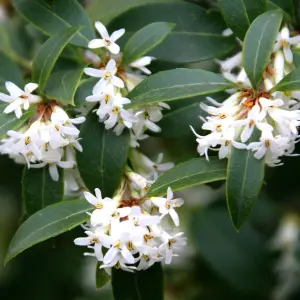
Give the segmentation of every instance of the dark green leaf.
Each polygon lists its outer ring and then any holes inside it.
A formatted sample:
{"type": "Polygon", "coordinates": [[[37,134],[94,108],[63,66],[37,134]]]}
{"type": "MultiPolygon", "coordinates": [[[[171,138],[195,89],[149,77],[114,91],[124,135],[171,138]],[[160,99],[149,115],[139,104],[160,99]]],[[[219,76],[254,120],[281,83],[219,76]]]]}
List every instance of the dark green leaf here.
{"type": "Polygon", "coordinates": [[[27,216],[29,216],[49,205],[62,201],[64,193],[64,183],[63,172],[59,168],[59,181],[54,181],[50,176],[49,172],[48,167],[40,168],[37,169],[33,168],[27,168],[27,165],[24,169],[22,181],[22,194],[27,216]]]}
{"type": "Polygon", "coordinates": [[[58,64],[50,76],[45,89],[45,95],[50,99],[58,100],[62,102],[67,105],[68,104],[74,105],[74,100],[75,94],[81,79],[83,72],[84,66],[70,61],[63,62],[58,64]]]}
{"type": "Polygon", "coordinates": [[[98,260],[97,262],[96,267],[96,272],[95,276],[96,280],[96,287],[97,289],[101,289],[106,283],[110,281],[111,277],[107,274],[105,270],[100,268],[101,264],[98,260]]]}
{"type": "Polygon", "coordinates": [[[121,136],[117,136],[113,131],[105,129],[104,124],[99,122],[97,114],[91,112],[88,116],[84,124],[82,125],[80,135],[83,152],[78,152],[77,157],[78,167],[82,178],[86,186],[93,192],[95,188],[100,188],[104,196],[112,196],[120,184],[128,154],[130,138],[129,132],[126,129],[121,136]]]}
{"type": "Polygon", "coordinates": [[[74,104],[75,102],[76,107],[83,106],[81,105],[85,104],[86,98],[92,94],[92,92],[93,88],[98,81],[98,79],[96,78],[89,78],[91,79],[86,79],[81,81],[75,95],[74,104]]]}
{"type": "Polygon", "coordinates": [[[288,74],[273,88],[272,87],[272,91],[284,91],[284,92],[300,90],[300,68],[294,70],[288,74]]]}
{"type": "MultiPolygon", "coordinates": [[[[127,0],[126,1],[122,0],[94,0],[88,5],[87,11],[90,17],[93,21],[97,21],[101,20],[102,23],[107,24],[116,17],[128,10],[134,7],[151,3],[161,2],[162,0],[127,0]]],[[[180,1],[182,0],[164,0],[162,2],[169,2],[180,1]]]]}
{"type": "MultiPolygon", "coordinates": [[[[50,6],[46,5],[44,1],[30,0],[14,0],[13,2],[14,6],[19,13],[27,20],[33,24],[46,35],[54,35],[63,30],[75,25],[86,25],[81,23],[82,19],[82,15],[77,14],[82,12],[78,10],[78,2],[75,0],[72,1],[73,5],[69,6],[62,5],[71,1],[60,1],[61,3],[56,7],[64,7],[59,13],[66,18],[67,15],[67,20],[65,20],[56,13],[51,10],[50,6]],[[76,15],[73,15],[72,7],[75,7],[76,11],[76,15]],[[69,22],[72,16],[72,21],[70,24],[69,22]]],[[[87,46],[89,40],[89,36],[84,36],[82,32],[77,32],[74,37],[71,41],[72,44],[85,47],[87,46]]],[[[87,30],[85,28],[85,33],[87,30]]]]}
{"type": "Polygon", "coordinates": [[[219,75],[205,70],[187,69],[175,69],[157,73],[147,78],[142,82],[133,90],[129,93],[128,97],[133,101],[128,107],[134,107],[142,105],[154,104],[160,102],[164,102],[188,98],[201,95],[210,94],[231,88],[235,85],[219,75]]]}
{"type": "Polygon", "coordinates": [[[278,8],[282,9],[285,14],[285,16],[289,17],[289,20],[290,22],[295,13],[295,8],[294,1],[280,0],[269,0],[269,9],[274,9],[278,8]]]}
{"type": "Polygon", "coordinates": [[[160,196],[166,194],[169,186],[174,191],[181,190],[193,186],[226,179],[226,161],[211,157],[209,162],[204,158],[196,158],[177,165],[171,169],[162,174],[154,183],[151,187],[149,193],[150,196],[160,196]]]}
{"type": "Polygon", "coordinates": [[[191,3],[184,2],[172,3],[159,3],[144,5],[131,9],[114,19],[109,25],[109,30],[112,31],[123,27],[126,28],[126,32],[120,43],[122,47],[122,41],[126,42],[128,38],[137,31],[151,23],[158,22],[167,22],[176,24],[175,28],[161,44],[148,54],[160,60],[182,63],[194,62],[223,56],[230,52],[236,46],[236,42],[233,36],[227,37],[222,35],[222,31],[227,28],[219,12],[214,10],[206,11],[201,7],[191,3]]]}
{"type": "Polygon", "coordinates": [[[268,65],[270,61],[270,59],[277,36],[282,20],[282,12],[278,10],[274,10],[272,11],[268,11],[256,18],[252,24],[247,32],[244,43],[243,48],[243,64],[246,72],[252,84],[253,88],[257,88],[262,78],[263,73],[268,65]]]}
{"type": "Polygon", "coordinates": [[[143,28],[137,32],[129,39],[124,48],[123,56],[124,64],[128,64],[140,58],[146,54],[151,50],[160,44],[170,33],[175,26],[175,24],[163,22],[158,22],[147,25],[143,28]]]}
{"type": "Polygon", "coordinates": [[[24,86],[24,82],[23,77],[21,71],[16,63],[10,59],[7,55],[2,52],[0,52],[0,66],[1,64],[0,71],[0,86],[4,86],[4,85],[6,81],[10,81],[14,83],[22,89],[24,86]]]}
{"type": "Polygon", "coordinates": [[[28,120],[35,114],[35,111],[33,110],[24,111],[22,116],[19,120],[15,115],[14,112],[7,114],[2,113],[2,112],[6,106],[6,104],[2,105],[1,103],[0,107],[1,111],[0,112],[0,140],[6,136],[7,131],[12,130],[17,130],[28,120]]]}
{"type": "MultiPolygon", "coordinates": [[[[228,208],[231,218],[236,230],[239,230],[253,208],[258,197],[263,183],[264,177],[265,162],[263,158],[259,160],[255,158],[253,152],[250,150],[245,150],[232,148],[231,154],[228,161],[226,187],[226,195],[228,208]]],[[[258,140],[258,129],[252,136],[250,142],[258,140]]]]}
{"type": "Polygon", "coordinates": [[[9,262],[13,258],[25,250],[41,242],[70,230],[87,221],[90,217],[85,213],[94,209],[87,201],[81,200],[70,200],[68,201],[64,201],[47,207],[34,214],[21,225],[14,236],[10,244],[5,260],[5,264],[9,262]]]}
{"type": "Polygon", "coordinates": [[[43,92],[51,72],[59,56],[70,40],[79,29],[80,28],[71,28],[67,28],[51,37],[42,45],[33,62],[32,76],[34,82],[38,82],[40,91],[43,92]]]}
{"type": "Polygon", "coordinates": [[[240,39],[243,40],[246,33],[250,25],[257,16],[261,14],[267,10],[267,0],[218,0],[222,13],[227,24],[240,39]]]}
{"type": "Polygon", "coordinates": [[[79,4],[78,0],[54,0],[52,6],[52,11],[60,17],[69,24],[74,27],[79,26],[84,27],[80,31],[81,34],[89,40],[94,39],[95,37],[95,32],[91,22],[83,7],[79,4]]]}
{"type": "Polygon", "coordinates": [[[112,268],[112,284],[114,299],[117,300],[163,300],[163,272],[161,264],[157,263],[147,270],[133,273],[123,271],[120,269],[112,268]]]}

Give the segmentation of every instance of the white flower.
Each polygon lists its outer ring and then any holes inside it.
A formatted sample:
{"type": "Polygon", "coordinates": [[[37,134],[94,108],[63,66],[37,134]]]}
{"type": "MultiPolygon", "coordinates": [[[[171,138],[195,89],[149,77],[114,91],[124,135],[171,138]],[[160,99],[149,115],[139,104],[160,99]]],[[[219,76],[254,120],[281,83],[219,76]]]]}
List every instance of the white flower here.
{"type": "Polygon", "coordinates": [[[5,85],[10,95],[6,95],[2,93],[0,93],[0,100],[5,101],[3,102],[8,102],[9,104],[5,109],[3,112],[7,114],[13,111],[14,111],[18,119],[22,116],[22,107],[23,105],[23,109],[27,110],[32,103],[37,103],[41,100],[39,96],[34,95],[30,94],[36,89],[37,89],[38,85],[34,83],[29,83],[25,86],[24,91],[22,90],[13,83],[11,82],[6,82],[5,85]]]}
{"type": "Polygon", "coordinates": [[[44,114],[46,112],[41,109],[38,120],[33,122],[27,130],[27,125],[18,132],[14,131],[7,131],[8,138],[2,141],[0,149],[1,153],[7,154],[17,162],[22,163],[27,163],[28,168],[41,168],[49,166],[49,172],[51,177],[54,181],[58,181],[59,177],[58,167],[66,169],[73,169],[76,165],[74,151],[73,147],[82,152],[82,148],[78,141],[79,131],[73,124],[81,124],[86,119],[83,117],[70,119],[63,109],[50,103],[45,105],[45,110],[52,112],[45,119],[44,114]]]}
{"type": "Polygon", "coordinates": [[[149,75],[151,74],[151,71],[147,68],[145,67],[148,66],[150,64],[153,59],[155,59],[154,57],[147,56],[143,57],[142,57],[133,62],[128,65],[133,68],[137,68],[139,69],[146,74],[149,75]]]}
{"type": "Polygon", "coordinates": [[[84,69],[85,74],[86,74],[93,77],[101,78],[97,84],[96,84],[92,93],[97,94],[101,93],[108,84],[111,84],[115,86],[120,88],[124,88],[124,83],[119,77],[115,76],[117,72],[116,62],[113,58],[107,64],[104,70],[103,69],[87,68],[84,69]]]}
{"type": "Polygon", "coordinates": [[[159,209],[159,211],[162,215],[162,217],[167,216],[165,215],[169,214],[177,227],[179,226],[179,218],[177,213],[174,208],[182,206],[184,202],[183,200],[179,198],[177,199],[173,199],[173,193],[170,187],[169,186],[167,193],[167,198],[157,197],[153,197],[150,199],[159,209]]]}
{"type": "Polygon", "coordinates": [[[182,237],[183,233],[184,232],[178,233],[172,236],[165,232],[162,235],[162,239],[164,243],[164,248],[166,253],[165,262],[166,264],[170,264],[173,256],[174,256],[174,251],[181,248],[186,245],[186,238],[182,237]]]}
{"type": "Polygon", "coordinates": [[[91,222],[92,226],[95,226],[100,224],[107,223],[107,219],[109,218],[109,213],[111,212],[113,204],[113,200],[110,198],[106,197],[102,200],[102,195],[100,189],[96,188],[95,193],[96,197],[90,193],[85,191],[84,194],[85,199],[91,204],[95,207],[95,209],[91,215],[91,222]]]}
{"type": "Polygon", "coordinates": [[[288,63],[292,63],[293,61],[293,54],[291,48],[291,46],[300,43],[300,36],[290,37],[290,33],[288,28],[286,27],[284,27],[278,35],[277,37],[277,41],[274,47],[274,53],[282,48],[283,50],[284,56],[286,60],[288,63]]]}
{"type": "Polygon", "coordinates": [[[112,53],[114,54],[118,54],[120,52],[120,48],[115,42],[125,33],[125,29],[121,29],[113,32],[110,37],[109,35],[106,28],[101,22],[97,21],[95,24],[95,26],[102,38],[103,39],[94,39],[89,42],[88,47],[92,49],[105,47],[106,48],[112,53]]]}
{"type": "Polygon", "coordinates": [[[90,248],[93,248],[95,252],[95,256],[96,256],[98,260],[103,260],[103,256],[102,247],[105,246],[103,247],[109,248],[111,244],[111,238],[103,233],[101,232],[97,232],[85,231],[85,232],[88,236],[89,237],[80,238],[76,238],[74,241],[75,244],[79,246],[90,246],[90,248]]]}
{"type": "Polygon", "coordinates": [[[262,159],[265,155],[266,157],[266,163],[271,166],[279,165],[277,164],[281,161],[277,158],[284,155],[286,150],[288,150],[289,146],[289,139],[285,137],[281,137],[279,136],[274,138],[272,132],[270,131],[263,131],[259,142],[253,142],[248,145],[247,149],[249,149],[253,151],[256,151],[254,155],[254,157],[258,159],[262,159]]]}
{"type": "Polygon", "coordinates": [[[240,52],[229,58],[224,61],[217,61],[220,65],[223,72],[230,72],[235,68],[241,66],[242,62],[242,52],[240,52]]]}
{"type": "Polygon", "coordinates": [[[135,170],[144,177],[149,180],[155,180],[158,178],[159,174],[166,171],[170,169],[174,166],[174,163],[162,163],[163,159],[163,153],[160,153],[155,163],[146,156],[140,152],[136,150],[132,150],[131,152],[130,159],[133,165],[135,170]]]}
{"type": "Polygon", "coordinates": [[[104,121],[105,125],[105,128],[108,129],[113,128],[117,123],[117,122],[121,120],[124,125],[129,128],[131,128],[132,124],[135,120],[135,118],[132,112],[128,111],[123,108],[123,105],[131,103],[132,102],[128,99],[123,97],[115,97],[114,100],[113,104],[111,107],[110,105],[102,106],[102,108],[98,110],[97,115],[98,113],[100,117],[100,113],[104,115],[107,114],[109,115],[108,119],[104,121]]]}

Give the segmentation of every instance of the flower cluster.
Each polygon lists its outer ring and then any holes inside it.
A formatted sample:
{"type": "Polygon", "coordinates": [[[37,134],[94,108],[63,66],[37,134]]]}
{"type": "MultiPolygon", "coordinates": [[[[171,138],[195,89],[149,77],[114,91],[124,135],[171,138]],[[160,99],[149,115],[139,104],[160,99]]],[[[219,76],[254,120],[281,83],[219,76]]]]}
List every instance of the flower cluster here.
{"type": "Polygon", "coordinates": [[[284,27],[278,36],[271,62],[265,72],[263,77],[263,81],[260,91],[254,91],[247,76],[245,71],[241,66],[241,53],[236,54],[234,57],[220,63],[222,71],[225,77],[234,82],[240,87],[239,90],[233,90],[231,96],[221,104],[211,98],[206,99],[214,105],[208,105],[201,103],[200,107],[211,115],[202,119],[204,123],[202,129],[212,132],[204,137],[194,132],[197,137],[199,155],[205,155],[208,160],[208,149],[219,150],[219,158],[221,159],[229,156],[231,148],[248,149],[256,153],[253,155],[258,159],[265,158],[266,165],[273,166],[277,166],[281,164],[281,157],[293,155],[292,153],[298,140],[298,132],[297,128],[300,124],[299,95],[298,91],[287,94],[282,92],[271,92],[272,88],[287,74],[292,70],[292,65],[293,57],[291,49],[291,45],[296,45],[300,43],[300,36],[290,37],[288,28],[284,27]]]}
{"type": "Polygon", "coordinates": [[[100,79],[94,87],[91,95],[85,101],[98,103],[99,107],[95,111],[99,118],[99,121],[104,123],[107,130],[113,128],[117,135],[121,134],[125,128],[131,129],[131,146],[135,147],[139,146],[139,140],[147,138],[145,131],[148,130],[155,132],[160,132],[160,127],[154,124],[162,119],[162,108],[170,109],[168,105],[164,103],[159,103],[159,105],[143,107],[138,109],[127,109],[126,105],[131,103],[130,99],[126,98],[126,94],[144,79],[142,72],[148,75],[152,73],[146,66],[150,64],[153,58],[148,56],[139,59],[129,64],[127,68],[122,64],[122,56],[120,53],[120,48],[115,42],[125,33],[125,29],[118,30],[109,35],[104,25],[100,22],[96,22],[95,26],[101,36],[101,39],[95,39],[89,42],[89,49],[104,48],[101,58],[94,53],[88,52],[87,56],[94,65],[94,68],[85,68],[85,74],[100,79]],[[132,69],[138,69],[138,72],[133,72],[132,69]]]}
{"type": "MultiPolygon", "coordinates": [[[[176,250],[185,245],[185,238],[182,237],[183,233],[172,233],[164,229],[162,223],[167,215],[170,215],[176,226],[179,226],[179,218],[175,208],[180,207],[183,203],[183,199],[173,199],[173,193],[169,187],[167,197],[168,198],[156,197],[149,198],[145,195],[139,198],[131,197],[127,200],[122,200],[125,194],[118,194],[112,199],[107,197],[103,199],[99,189],[95,189],[96,197],[88,192],[84,193],[85,199],[94,206],[95,210],[92,212],[89,224],[85,226],[87,237],[79,238],[75,239],[75,244],[81,246],[87,246],[94,251],[90,253],[85,254],[95,256],[98,261],[102,263],[101,268],[107,268],[116,267],[131,272],[134,270],[145,270],[151,266],[156,262],[163,262],[170,264],[173,256],[176,256],[176,250]]],[[[126,186],[136,193],[144,192],[149,186],[149,182],[144,178],[138,174],[133,172],[128,172],[126,186]]]]}
{"type": "Polygon", "coordinates": [[[20,90],[17,86],[10,82],[5,84],[10,95],[0,94],[0,100],[11,103],[5,108],[4,113],[9,113],[13,111],[19,119],[22,115],[22,106],[26,111],[31,104],[39,103],[37,110],[37,114],[33,118],[33,122],[26,124],[18,131],[8,130],[7,137],[1,140],[0,153],[8,155],[18,163],[28,164],[28,168],[41,168],[48,165],[50,175],[56,182],[59,178],[59,173],[57,167],[66,168],[74,168],[76,165],[74,148],[82,152],[82,148],[78,141],[79,131],[73,124],[79,124],[85,121],[84,117],[70,119],[65,111],[53,101],[42,103],[40,97],[30,93],[37,88],[36,84],[30,83],[25,86],[25,91],[20,90]]]}

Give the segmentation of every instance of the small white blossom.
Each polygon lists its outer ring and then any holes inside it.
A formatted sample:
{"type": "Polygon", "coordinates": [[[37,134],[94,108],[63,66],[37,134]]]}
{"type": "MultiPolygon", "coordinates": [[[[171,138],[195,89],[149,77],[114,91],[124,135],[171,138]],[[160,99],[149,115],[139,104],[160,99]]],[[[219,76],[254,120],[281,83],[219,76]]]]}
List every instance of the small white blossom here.
{"type": "Polygon", "coordinates": [[[141,58],[140,58],[133,62],[129,64],[130,67],[139,69],[143,72],[148,75],[151,75],[151,71],[147,68],[145,67],[149,65],[154,58],[155,57],[146,56],[141,58]]]}
{"type": "Polygon", "coordinates": [[[105,47],[106,48],[112,53],[114,54],[118,54],[120,52],[120,48],[115,42],[125,33],[125,29],[121,29],[114,32],[110,35],[108,33],[106,28],[101,22],[97,21],[95,24],[95,26],[100,35],[101,35],[102,39],[94,39],[89,42],[88,47],[92,49],[105,47]]]}
{"type": "Polygon", "coordinates": [[[170,187],[169,186],[167,193],[167,198],[157,197],[152,197],[150,200],[159,208],[159,212],[161,213],[163,217],[169,214],[177,227],[179,226],[179,218],[177,213],[174,208],[179,207],[183,205],[183,200],[179,198],[177,199],[173,199],[173,193],[170,187]]]}
{"type": "Polygon", "coordinates": [[[293,61],[293,54],[291,48],[292,45],[295,45],[300,43],[300,36],[290,37],[290,33],[288,28],[286,27],[284,27],[280,32],[277,37],[277,41],[274,47],[274,50],[275,52],[281,49],[282,47],[284,55],[284,56],[286,60],[288,63],[292,63],[293,61]]]}
{"type": "Polygon", "coordinates": [[[111,84],[115,86],[120,88],[124,88],[124,83],[120,78],[116,76],[117,71],[116,62],[113,58],[107,64],[104,70],[102,69],[89,68],[85,68],[84,71],[87,75],[98,78],[101,78],[94,88],[94,94],[96,94],[101,93],[108,84],[111,84]]]}
{"type": "Polygon", "coordinates": [[[22,116],[22,109],[27,110],[32,103],[36,103],[40,102],[41,98],[39,96],[33,95],[32,94],[33,91],[37,89],[38,85],[34,83],[29,83],[25,86],[24,91],[22,90],[13,83],[11,82],[6,82],[5,85],[10,95],[5,95],[7,94],[0,93],[0,100],[9,103],[9,105],[5,108],[3,112],[7,114],[12,112],[13,110],[18,119],[22,116]]]}

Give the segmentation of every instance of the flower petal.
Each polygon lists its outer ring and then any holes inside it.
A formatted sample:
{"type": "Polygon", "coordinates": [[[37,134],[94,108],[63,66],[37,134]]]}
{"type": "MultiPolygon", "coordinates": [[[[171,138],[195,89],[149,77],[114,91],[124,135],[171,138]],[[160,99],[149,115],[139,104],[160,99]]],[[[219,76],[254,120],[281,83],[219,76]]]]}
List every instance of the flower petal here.
{"type": "Polygon", "coordinates": [[[102,37],[104,39],[108,39],[109,37],[109,35],[105,26],[99,21],[98,20],[95,24],[95,26],[99,33],[102,37]]]}
{"type": "Polygon", "coordinates": [[[90,49],[94,49],[104,47],[106,44],[104,40],[102,39],[95,39],[91,40],[88,44],[88,46],[90,49]]]}

